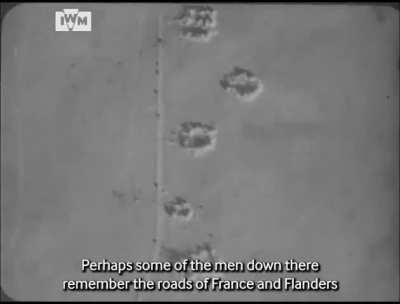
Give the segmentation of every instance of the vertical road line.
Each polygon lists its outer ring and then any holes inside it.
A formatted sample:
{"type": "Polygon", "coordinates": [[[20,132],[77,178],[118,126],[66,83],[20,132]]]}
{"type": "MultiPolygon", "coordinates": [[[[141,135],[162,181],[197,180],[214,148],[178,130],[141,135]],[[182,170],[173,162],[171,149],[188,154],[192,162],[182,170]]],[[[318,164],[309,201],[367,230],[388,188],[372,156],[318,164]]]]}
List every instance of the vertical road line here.
{"type": "MultiPolygon", "coordinates": [[[[165,215],[163,211],[162,199],[163,199],[163,165],[164,125],[164,117],[165,115],[163,98],[163,73],[162,69],[163,59],[163,16],[161,13],[158,17],[158,26],[157,49],[157,59],[158,63],[156,69],[158,70],[157,75],[157,127],[157,150],[156,173],[156,184],[157,214],[156,221],[155,242],[153,250],[152,261],[157,261],[159,258],[162,240],[163,228],[165,221],[165,215]]],[[[151,274],[149,271],[145,276],[146,281],[150,279],[151,274]]],[[[138,294],[137,300],[142,302],[143,297],[138,294]]]]}
{"type": "Polygon", "coordinates": [[[165,114],[163,96],[163,70],[162,72],[163,64],[163,16],[160,14],[158,21],[158,35],[157,39],[158,53],[158,61],[157,86],[158,90],[157,99],[158,122],[157,135],[157,175],[156,179],[157,185],[156,192],[157,190],[157,213],[156,234],[155,238],[156,240],[153,255],[153,261],[158,260],[160,252],[163,227],[165,216],[162,206],[163,190],[163,159],[164,155],[163,150],[164,140],[163,142],[164,128],[164,122],[165,114]]]}

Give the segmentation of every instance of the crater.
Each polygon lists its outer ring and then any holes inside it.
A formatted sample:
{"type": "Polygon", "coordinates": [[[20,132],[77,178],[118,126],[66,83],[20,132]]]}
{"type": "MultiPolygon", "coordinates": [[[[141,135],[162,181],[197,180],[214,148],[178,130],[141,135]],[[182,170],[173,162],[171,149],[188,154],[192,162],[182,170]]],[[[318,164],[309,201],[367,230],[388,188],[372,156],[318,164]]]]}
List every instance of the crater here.
{"type": "Polygon", "coordinates": [[[191,204],[186,201],[185,199],[180,196],[176,196],[174,199],[164,202],[164,210],[168,216],[170,218],[177,221],[182,222],[188,222],[192,219],[194,214],[194,210],[191,204]]]}
{"type": "Polygon", "coordinates": [[[254,73],[247,69],[236,66],[230,72],[225,74],[220,81],[220,86],[228,93],[236,98],[240,101],[245,102],[251,102],[255,101],[264,90],[263,84],[260,79],[256,77],[254,73]]]}
{"type": "Polygon", "coordinates": [[[210,6],[194,5],[185,5],[174,19],[174,22],[180,26],[180,32],[179,37],[188,40],[195,42],[210,42],[212,38],[218,34],[217,27],[217,11],[210,6]]]}
{"type": "Polygon", "coordinates": [[[171,142],[176,144],[180,147],[184,149],[189,153],[195,157],[203,156],[209,152],[215,150],[217,133],[217,129],[214,125],[198,122],[192,122],[186,121],[181,124],[177,130],[176,129],[171,131],[171,142]]]}
{"type": "MultiPolygon", "coordinates": [[[[161,248],[161,252],[160,256],[165,260],[171,263],[181,262],[186,259],[194,261],[198,260],[202,262],[206,262],[215,263],[217,260],[216,251],[209,242],[205,241],[196,245],[193,247],[182,249],[178,249],[169,247],[162,245],[161,248]]],[[[185,278],[191,280],[196,280],[203,279],[204,275],[208,277],[212,276],[216,276],[217,274],[208,272],[203,273],[199,272],[192,272],[189,266],[187,272],[182,272],[181,275],[185,278]]],[[[218,274],[220,276],[222,274],[218,274]]]]}

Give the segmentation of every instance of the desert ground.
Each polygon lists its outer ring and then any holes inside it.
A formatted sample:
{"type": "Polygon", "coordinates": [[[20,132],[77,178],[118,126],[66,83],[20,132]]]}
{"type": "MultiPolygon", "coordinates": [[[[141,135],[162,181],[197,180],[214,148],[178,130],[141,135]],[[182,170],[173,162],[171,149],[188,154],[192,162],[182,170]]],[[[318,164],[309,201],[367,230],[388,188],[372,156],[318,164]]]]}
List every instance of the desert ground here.
{"type": "MultiPolygon", "coordinates": [[[[177,26],[168,21],[180,10],[180,5],[140,4],[81,4],[72,6],[92,13],[92,32],[54,32],[54,12],[66,8],[61,4],[20,4],[8,12],[2,23],[1,64],[1,129],[2,140],[1,178],[1,286],[7,295],[17,300],[120,300],[125,301],[150,300],[396,300],[399,296],[399,181],[398,177],[399,93],[399,12],[391,7],[366,5],[272,5],[224,4],[212,5],[218,12],[218,34],[205,44],[179,38],[177,26]],[[80,272],[80,259],[151,260],[156,246],[184,250],[205,242],[209,243],[219,258],[229,261],[298,259],[319,261],[322,267],[319,278],[341,281],[338,292],[159,292],[139,294],[132,292],[63,292],[62,280],[104,279],[111,275],[80,272]],[[164,139],[184,121],[214,123],[218,131],[215,149],[197,158],[164,139]],[[264,90],[252,103],[241,102],[223,90],[218,81],[235,66],[247,67],[263,82],[264,90]],[[161,212],[160,193],[164,191],[170,195],[184,197],[194,207],[195,215],[188,223],[178,223],[161,212]],[[163,18],[163,42],[157,43],[160,14],[163,18]],[[162,50],[162,69],[157,65],[162,50]]],[[[277,274],[248,274],[227,274],[228,278],[267,280],[277,274]]],[[[316,277],[311,274],[298,274],[298,278],[316,277]]],[[[136,274],[125,274],[124,279],[134,278],[136,274]]]]}

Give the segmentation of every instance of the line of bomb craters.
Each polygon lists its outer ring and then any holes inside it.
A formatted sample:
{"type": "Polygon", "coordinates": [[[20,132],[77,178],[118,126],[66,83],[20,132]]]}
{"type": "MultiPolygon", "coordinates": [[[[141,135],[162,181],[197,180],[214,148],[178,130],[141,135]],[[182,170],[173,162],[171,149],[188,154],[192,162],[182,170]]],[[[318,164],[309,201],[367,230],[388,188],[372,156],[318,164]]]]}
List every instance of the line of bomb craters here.
{"type": "MultiPolygon", "coordinates": [[[[218,34],[218,12],[210,6],[198,5],[184,5],[180,13],[174,18],[172,23],[178,25],[180,38],[193,43],[210,43],[218,34]]],[[[197,159],[205,157],[216,149],[218,131],[215,124],[196,121],[184,121],[175,129],[169,132],[168,143],[179,148],[192,157],[197,159]]],[[[250,103],[255,101],[264,90],[262,82],[257,78],[253,72],[242,67],[234,66],[230,72],[224,74],[219,84],[222,89],[242,103],[250,103]]],[[[190,225],[199,210],[185,198],[176,194],[176,196],[171,196],[163,202],[163,209],[169,221],[179,224],[190,225]]],[[[180,250],[168,247],[164,245],[161,246],[161,257],[171,262],[175,262],[185,259],[189,259],[215,262],[216,258],[215,250],[211,246],[209,240],[190,249],[180,250]]],[[[198,273],[194,274],[187,273],[183,276],[192,280],[198,279],[198,273]]],[[[160,44],[164,41],[158,41],[160,44]]]]}

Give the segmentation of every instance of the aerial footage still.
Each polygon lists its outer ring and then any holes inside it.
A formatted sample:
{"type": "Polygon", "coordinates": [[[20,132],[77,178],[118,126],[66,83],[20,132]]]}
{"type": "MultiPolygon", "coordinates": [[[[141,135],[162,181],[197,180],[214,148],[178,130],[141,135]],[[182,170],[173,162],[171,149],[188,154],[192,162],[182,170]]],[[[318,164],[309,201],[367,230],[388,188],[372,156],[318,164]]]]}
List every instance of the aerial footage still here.
{"type": "Polygon", "coordinates": [[[399,297],[399,7],[389,4],[270,4],[238,3],[27,3],[10,6],[2,5],[1,50],[1,276],[2,300],[27,301],[397,301],[399,297]]]}

